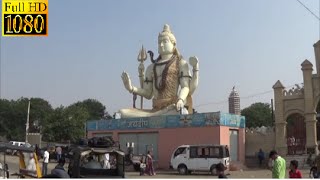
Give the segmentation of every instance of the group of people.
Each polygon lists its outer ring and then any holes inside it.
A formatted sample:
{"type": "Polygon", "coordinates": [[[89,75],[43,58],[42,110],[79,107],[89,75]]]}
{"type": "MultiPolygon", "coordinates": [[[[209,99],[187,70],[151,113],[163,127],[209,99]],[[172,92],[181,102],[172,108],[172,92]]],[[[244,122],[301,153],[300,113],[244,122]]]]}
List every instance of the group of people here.
{"type": "MultiPolygon", "coordinates": [[[[273,150],[272,150],[269,155],[269,161],[268,165],[272,172],[272,178],[285,178],[286,176],[286,160],[277,153],[277,151],[273,150]]],[[[303,178],[301,172],[298,167],[299,167],[299,164],[297,160],[291,160],[290,163],[289,170],[288,175],[289,173],[289,178],[303,178]]],[[[310,178],[320,178],[320,171],[318,171],[318,169],[320,170],[320,155],[318,155],[312,163],[312,166],[309,174],[310,178]]],[[[260,148],[258,155],[259,162],[260,166],[261,166],[264,159],[264,152],[260,148]]],[[[320,151],[320,146],[318,148],[320,151]]]]}
{"type": "MultiPolygon", "coordinates": [[[[65,162],[65,158],[61,156],[57,159],[58,163],[55,167],[51,172],[51,174],[48,174],[49,153],[49,148],[47,148],[44,152],[43,156],[42,171],[42,176],[45,177],[67,178],[70,178],[69,174],[65,171],[64,166],[65,162]]],[[[34,155],[33,153],[27,153],[29,154],[29,158],[28,163],[26,169],[29,175],[36,176],[37,176],[37,172],[36,174],[37,169],[35,160],[34,155]]],[[[37,152],[36,154],[38,154],[37,152]]]]}
{"type": "Polygon", "coordinates": [[[81,162],[81,166],[85,168],[94,169],[115,169],[116,167],[116,157],[113,155],[109,153],[104,153],[106,154],[89,154],[83,157],[81,162]]]}
{"type": "Polygon", "coordinates": [[[49,158],[50,155],[48,151],[49,151],[49,146],[45,151],[43,157],[42,173],[43,177],[48,177],[65,178],[70,178],[69,174],[67,172],[64,168],[65,163],[65,159],[66,158],[62,157],[62,151],[61,147],[56,147],[56,151],[58,164],[56,165],[54,169],[53,168],[50,175],[47,174],[48,168],[49,158]],[[60,148],[60,152],[59,149],[59,148],[60,148]]]}
{"type": "MultiPolygon", "coordinates": [[[[280,156],[279,156],[277,152],[273,150],[273,151],[270,152],[269,157],[269,161],[268,165],[270,169],[271,167],[272,173],[272,178],[285,178],[286,174],[286,163],[285,159],[280,156]]],[[[294,160],[293,159],[290,163],[289,179],[290,178],[302,178],[301,172],[298,169],[298,161],[294,160]]],[[[265,154],[261,148],[258,153],[259,166],[262,167],[263,163],[263,162],[265,159],[265,154]]]]}
{"type": "Polygon", "coordinates": [[[152,151],[148,151],[146,157],[144,158],[142,157],[140,161],[140,176],[144,175],[146,174],[151,176],[156,175],[155,171],[154,170],[153,158],[151,152],[152,151]]]}

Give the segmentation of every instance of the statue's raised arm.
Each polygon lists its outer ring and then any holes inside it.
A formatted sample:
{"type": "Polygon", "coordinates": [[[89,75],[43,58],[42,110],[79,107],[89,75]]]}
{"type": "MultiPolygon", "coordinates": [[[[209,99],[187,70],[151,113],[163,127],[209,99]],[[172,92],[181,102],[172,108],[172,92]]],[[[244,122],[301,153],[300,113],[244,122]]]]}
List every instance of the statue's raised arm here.
{"type": "Polygon", "coordinates": [[[122,76],[122,80],[125,87],[130,93],[134,93],[138,95],[142,96],[147,99],[151,99],[152,97],[152,82],[148,81],[147,82],[148,76],[150,79],[150,71],[149,73],[147,69],[146,76],[146,80],[144,82],[144,86],[141,88],[136,87],[132,85],[130,77],[128,73],[127,72],[123,72],[121,78],[122,76]]]}
{"type": "Polygon", "coordinates": [[[189,94],[192,95],[197,87],[198,86],[199,76],[199,61],[197,57],[193,56],[189,58],[189,62],[190,64],[193,68],[193,74],[190,84],[190,90],[189,94]]]}
{"type": "Polygon", "coordinates": [[[181,56],[177,48],[177,43],[175,37],[171,31],[169,25],[165,25],[162,32],[158,35],[158,49],[159,57],[154,61],[152,57],[152,63],[147,68],[145,74],[143,85],[139,88],[132,85],[129,74],[125,72],[122,73],[122,80],[126,89],[130,92],[144,97],[148,99],[152,99],[152,109],[146,110],[133,108],[129,109],[121,109],[119,112],[122,118],[133,117],[142,117],[162,115],[179,114],[182,108],[186,108],[190,114],[192,111],[192,97],[191,97],[198,85],[199,69],[199,62],[197,57],[189,57],[189,62],[192,67],[193,72],[191,77],[188,64],[181,56]]]}

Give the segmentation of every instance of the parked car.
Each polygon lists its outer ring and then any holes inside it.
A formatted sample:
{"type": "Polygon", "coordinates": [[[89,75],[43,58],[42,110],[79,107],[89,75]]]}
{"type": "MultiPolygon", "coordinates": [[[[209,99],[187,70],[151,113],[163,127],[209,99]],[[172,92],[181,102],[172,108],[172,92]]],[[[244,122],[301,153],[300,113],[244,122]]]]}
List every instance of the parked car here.
{"type": "MultiPolygon", "coordinates": [[[[14,141],[10,141],[9,144],[12,145],[16,146],[27,147],[27,148],[31,147],[31,144],[24,142],[14,141]]],[[[17,155],[17,150],[7,149],[6,152],[7,154],[16,155],[17,155]]]]}
{"type": "Polygon", "coordinates": [[[208,145],[183,145],[178,147],[172,154],[170,164],[170,168],[175,169],[173,170],[178,170],[179,174],[189,174],[193,171],[204,171],[211,172],[211,174],[215,175],[217,174],[216,169],[216,164],[223,163],[225,167],[228,167],[230,159],[228,147],[224,145],[218,145],[210,144],[208,145]]]}

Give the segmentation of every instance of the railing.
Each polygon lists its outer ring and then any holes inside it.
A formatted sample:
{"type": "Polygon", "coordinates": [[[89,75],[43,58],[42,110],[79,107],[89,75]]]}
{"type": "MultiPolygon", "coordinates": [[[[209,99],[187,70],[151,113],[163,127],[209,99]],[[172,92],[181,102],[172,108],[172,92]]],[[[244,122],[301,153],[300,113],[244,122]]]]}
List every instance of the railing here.
{"type": "Polygon", "coordinates": [[[287,139],[288,155],[300,155],[305,153],[305,151],[306,139],[304,138],[296,138],[293,142],[292,139],[288,138],[287,139]]]}

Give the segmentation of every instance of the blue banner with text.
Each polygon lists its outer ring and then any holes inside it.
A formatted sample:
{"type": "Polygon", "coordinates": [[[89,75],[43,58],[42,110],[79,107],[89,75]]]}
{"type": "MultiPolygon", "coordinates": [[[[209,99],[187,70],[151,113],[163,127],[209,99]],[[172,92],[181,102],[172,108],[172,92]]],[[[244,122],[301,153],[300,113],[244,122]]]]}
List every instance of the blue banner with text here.
{"type": "Polygon", "coordinates": [[[159,116],[149,117],[133,118],[119,119],[97,120],[87,121],[87,131],[106,130],[130,130],[139,129],[162,128],[171,128],[194,127],[217,126],[221,125],[222,126],[236,127],[241,128],[245,128],[245,117],[243,116],[226,113],[216,112],[209,113],[198,113],[190,115],[175,115],[159,116]]]}

